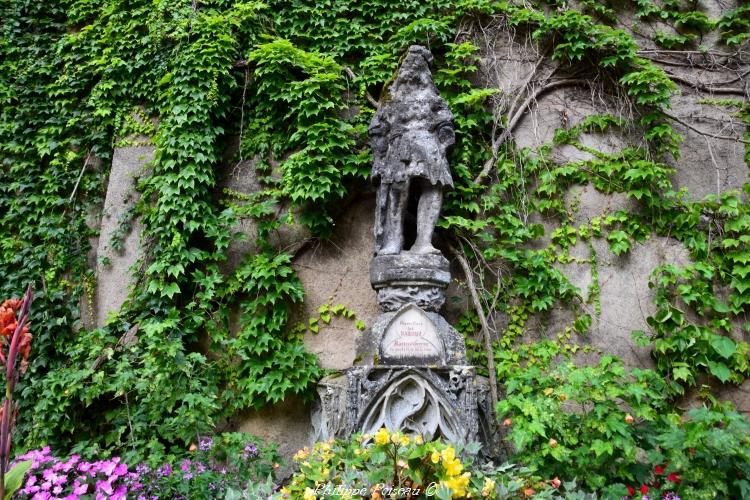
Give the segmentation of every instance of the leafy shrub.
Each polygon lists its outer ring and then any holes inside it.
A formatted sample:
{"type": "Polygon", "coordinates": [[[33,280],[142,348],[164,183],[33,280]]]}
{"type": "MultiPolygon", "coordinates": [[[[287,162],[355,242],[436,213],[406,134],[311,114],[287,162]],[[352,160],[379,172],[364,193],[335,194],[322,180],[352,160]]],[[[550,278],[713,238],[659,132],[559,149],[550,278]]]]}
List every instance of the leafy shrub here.
{"type": "Polygon", "coordinates": [[[686,498],[713,498],[717,491],[731,498],[745,497],[750,491],[750,423],[728,405],[711,409],[698,408],[681,415],[669,405],[666,382],[653,370],[625,369],[621,361],[613,356],[603,356],[595,366],[576,366],[571,359],[558,357],[562,350],[558,344],[545,341],[520,347],[517,351],[498,352],[498,373],[505,381],[506,399],[498,404],[498,416],[509,430],[508,438],[518,450],[513,459],[537,471],[567,479],[579,479],[586,488],[602,492],[605,497],[641,493],[681,495],[686,498]]]}

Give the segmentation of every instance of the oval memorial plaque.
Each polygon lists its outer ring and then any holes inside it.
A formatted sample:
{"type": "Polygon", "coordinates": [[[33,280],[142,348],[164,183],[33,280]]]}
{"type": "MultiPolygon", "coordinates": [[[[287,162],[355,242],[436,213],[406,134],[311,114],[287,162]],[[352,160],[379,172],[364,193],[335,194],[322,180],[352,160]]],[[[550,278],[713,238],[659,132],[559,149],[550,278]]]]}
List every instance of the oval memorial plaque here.
{"type": "Polygon", "coordinates": [[[443,343],[433,322],[421,309],[413,305],[407,305],[400,310],[391,320],[385,330],[380,347],[380,358],[382,363],[401,364],[427,364],[444,363],[445,353],[443,343]]]}

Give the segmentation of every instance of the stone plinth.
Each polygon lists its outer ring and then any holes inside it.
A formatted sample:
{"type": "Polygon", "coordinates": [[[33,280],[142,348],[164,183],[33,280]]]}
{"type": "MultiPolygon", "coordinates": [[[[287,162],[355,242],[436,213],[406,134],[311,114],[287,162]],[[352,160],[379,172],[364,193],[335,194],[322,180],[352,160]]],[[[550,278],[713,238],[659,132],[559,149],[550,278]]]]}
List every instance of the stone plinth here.
{"type": "Polygon", "coordinates": [[[451,279],[448,260],[440,254],[421,254],[405,252],[395,255],[376,255],[372,260],[370,271],[370,278],[372,286],[376,291],[379,306],[383,312],[390,312],[398,310],[407,304],[414,304],[425,310],[435,312],[439,311],[445,301],[445,291],[451,279]]]}

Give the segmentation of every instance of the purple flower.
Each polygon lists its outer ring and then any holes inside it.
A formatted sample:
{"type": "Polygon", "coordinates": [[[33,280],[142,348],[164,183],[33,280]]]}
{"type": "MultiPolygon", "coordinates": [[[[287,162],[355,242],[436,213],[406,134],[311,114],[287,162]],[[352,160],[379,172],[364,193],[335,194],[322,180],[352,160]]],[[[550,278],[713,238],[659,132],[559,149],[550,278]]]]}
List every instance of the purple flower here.
{"type": "Polygon", "coordinates": [[[148,465],[144,464],[138,464],[135,469],[136,474],[140,475],[144,475],[150,473],[151,469],[148,465]]]}
{"type": "Polygon", "coordinates": [[[122,500],[126,498],[127,494],[127,488],[125,485],[121,485],[117,487],[117,488],[114,492],[110,498],[110,500],[122,500]]]}
{"type": "Polygon", "coordinates": [[[193,478],[193,474],[189,472],[185,472],[187,473],[183,474],[183,479],[185,480],[189,480],[193,478]]]}
{"type": "Polygon", "coordinates": [[[128,467],[126,464],[122,463],[116,466],[112,474],[113,476],[118,477],[124,476],[128,471],[128,467]]]}
{"type": "Polygon", "coordinates": [[[52,491],[55,495],[59,495],[62,491],[62,487],[58,485],[59,486],[55,486],[52,491]]]}
{"type": "Polygon", "coordinates": [[[35,486],[31,485],[33,486],[28,486],[21,490],[23,494],[24,493],[30,495],[39,491],[40,490],[39,486],[35,486]]]}
{"type": "Polygon", "coordinates": [[[256,457],[258,455],[258,451],[256,445],[252,443],[247,443],[244,448],[243,453],[243,458],[247,459],[248,458],[256,457]]]}
{"type": "Polygon", "coordinates": [[[80,464],[79,462],[77,469],[81,472],[87,472],[91,470],[92,468],[92,464],[87,462],[81,462],[80,464]]]}
{"type": "Polygon", "coordinates": [[[112,460],[111,461],[107,461],[101,462],[100,469],[101,472],[106,476],[111,476],[114,470],[117,465],[116,461],[112,460]]]}
{"type": "Polygon", "coordinates": [[[44,492],[39,492],[35,494],[32,498],[34,500],[48,500],[51,498],[51,494],[48,492],[46,492],[42,491],[44,492]]]}
{"type": "Polygon", "coordinates": [[[157,470],[157,475],[164,477],[170,476],[172,472],[172,467],[169,463],[165,464],[157,470]]]}
{"type": "Polygon", "coordinates": [[[668,492],[664,495],[663,500],[681,500],[679,496],[674,492],[670,492],[672,491],[668,492]]]}
{"type": "Polygon", "coordinates": [[[184,472],[186,472],[190,470],[191,461],[187,459],[186,459],[184,460],[183,460],[180,466],[180,470],[184,472]]]}
{"type": "Polygon", "coordinates": [[[204,463],[202,462],[196,462],[196,472],[200,474],[204,473],[206,471],[206,467],[204,463]]]}
{"type": "Polygon", "coordinates": [[[213,440],[210,438],[201,438],[199,441],[199,450],[202,451],[208,451],[212,448],[213,444],[213,440]]]}

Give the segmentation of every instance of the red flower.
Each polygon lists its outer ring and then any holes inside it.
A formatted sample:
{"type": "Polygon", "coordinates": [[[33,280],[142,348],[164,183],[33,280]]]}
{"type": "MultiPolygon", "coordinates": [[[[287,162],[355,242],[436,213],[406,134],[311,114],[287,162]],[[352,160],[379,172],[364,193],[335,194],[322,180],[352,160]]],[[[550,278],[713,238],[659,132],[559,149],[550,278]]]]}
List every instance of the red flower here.
{"type": "Polygon", "coordinates": [[[671,473],[667,476],[667,480],[675,483],[679,483],[681,480],[678,474],[673,472],[674,473],[671,473]]]}
{"type": "Polygon", "coordinates": [[[640,492],[645,495],[646,494],[648,493],[649,489],[647,485],[642,485],[640,488],[640,492]]]}
{"type": "Polygon", "coordinates": [[[628,495],[631,496],[633,496],[634,495],[636,491],[634,487],[630,486],[627,486],[628,495]]]}
{"type": "Polygon", "coordinates": [[[663,474],[665,470],[664,466],[658,465],[654,467],[654,470],[655,474],[659,475],[663,474]]]}

